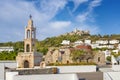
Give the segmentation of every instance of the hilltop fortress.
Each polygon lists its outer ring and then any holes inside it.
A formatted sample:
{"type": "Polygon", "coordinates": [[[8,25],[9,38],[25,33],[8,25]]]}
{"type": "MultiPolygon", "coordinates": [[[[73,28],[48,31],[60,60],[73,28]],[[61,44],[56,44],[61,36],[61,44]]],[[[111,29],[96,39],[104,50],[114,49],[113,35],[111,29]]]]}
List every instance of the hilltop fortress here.
{"type": "Polygon", "coordinates": [[[75,34],[79,35],[83,35],[90,34],[90,31],[88,30],[80,30],[76,28],[76,29],[71,32],[63,34],[64,35],[75,35],[75,34]]]}

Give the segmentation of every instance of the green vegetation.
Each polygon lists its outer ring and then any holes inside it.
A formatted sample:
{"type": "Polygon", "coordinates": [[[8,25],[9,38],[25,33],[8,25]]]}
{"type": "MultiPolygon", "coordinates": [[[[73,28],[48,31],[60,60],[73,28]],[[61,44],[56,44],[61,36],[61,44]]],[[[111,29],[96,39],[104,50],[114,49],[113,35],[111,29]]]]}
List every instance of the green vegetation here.
{"type": "Polygon", "coordinates": [[[75,63],[78,59],[80,61],[81,60],[83,56],[86,52],[82,50],[74,50],[71,55],[74,62],[75,60],[75,63]]]}
{"type": "Polygon", "coordinates": [[[7,51],[0,52],[0,60],[15,60],[18,53],[19,52],[23,52],[24,51],[23,46],[24,48],[23,43],[23,41],[19,41],[17,42],[12,42],[0,43],[0,47],[11,46],[15,47],[14,48],[14,51],[7,52],[7,51]]]}
{"type": "Polygon", "coordinates": [[[112,54],[116,59],[119,55],[120,57],[120,52],[117,53],[119,54],[117,54],[113,52],[112,54]]]}
{"type": "MultiPolygon", "coordinates": [[[[120,52],[117,53],[119,54],[117,54],[113,52],[112,53],[112,54],[116,59],[119,55],[120,57],[120,52]]],[[[111,56],[108,56],[106,59],[109,61],[111,61],[111,56]]]]}
{"type": "Polygon", "coordinates": [[[0,60],[15,60],[17,55],[17,52],[1,52],[0,55],[0,60]]]}
{"type": "Polygon", "coordinates": [[[111,56],[107,56],[106,60],[107,59],[108,62],[109,60],[111,63],[111,56]]]}
{"type": "Polygon", "coordinates": [[[93,58],[93,56],[92,52],[88,52],[83,50],[76,50],[72,51],[72,52],[71,56],[73,61],[77,63],[82,62],[92,63],[89,61],[89,60],[93,58]]]}
{"type": "MultiPolygon", "coordinates": [[[[84,35],[80,35],[74,34],[76,35],[71,35],[67,34],[69,35],[63,35],[56,37],[46,38],[46,39],[42,41],[38,41],[36,45],[37,49],[37,51],[43,53],[45,55],[47,52],[49,47],[60,47],[61,45],[62,40],[70,40],[70,42],[74,42],[78,40],[80,40],[89,39],[93,41],[100,40],[107,40],[116,39],[120,40],[120,34],[104,35],[103,36],[99,34],[97,35],[88,35],[90,34],[84,35]]],[[[0,60],[7,60],[11,59],[9,60],[16,59],[14,57],[16,56],[18,52],[23,52],[24,50],[24,45],[23,41],[19,41],[17,42],[12,42],[0,43],[0,47],[11,46],[15,47],[14,48],[14,52],[2,52],[0,53],[0,57],[3,56],[4,56],[4,58],[0,58],[0,60]],[[12,56],[12,58],[9,58],[5,56],[10,56],[8,57],[12,56]]],[[[79,52],[78,55],[80,55],[79,52]]],[[[97,50],[96,48],[95,50],[97,50]]]]}

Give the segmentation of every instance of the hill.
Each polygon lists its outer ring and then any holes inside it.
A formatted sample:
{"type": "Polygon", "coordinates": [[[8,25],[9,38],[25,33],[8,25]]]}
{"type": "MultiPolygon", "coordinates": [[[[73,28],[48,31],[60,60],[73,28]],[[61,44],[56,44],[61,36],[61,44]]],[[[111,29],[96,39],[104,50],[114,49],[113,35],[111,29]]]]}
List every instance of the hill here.
{"type": "MultiPolygon", "coordinates": [[[[62,40],[70,40],[71,43],[77,41],[78,40],[82,40],[89,39],[93,41],[100,40],[110,40],[115,39],[120,40],[120,34],[105,35],[103,35],[103,36],[99,34],[97,35],[83,34],[81,35],[77,34],[69,35],[71,34],[68,34],[64,35],[59,35],[61,36],[47,38],[41,41],[37,41],[36,45],[38,53],[39,52],[41,52],[45,55],[48,50],[49,47],[60,47],[61,45],[62,40]]],[[[20,41],[16,42],[12,42],[0,43],[0,47],[3,46],[13,46],[15,51],[14,50],[15,53],[19,52],[23,52],[24,50],[24,45],[23,41],[20,41]]]]}

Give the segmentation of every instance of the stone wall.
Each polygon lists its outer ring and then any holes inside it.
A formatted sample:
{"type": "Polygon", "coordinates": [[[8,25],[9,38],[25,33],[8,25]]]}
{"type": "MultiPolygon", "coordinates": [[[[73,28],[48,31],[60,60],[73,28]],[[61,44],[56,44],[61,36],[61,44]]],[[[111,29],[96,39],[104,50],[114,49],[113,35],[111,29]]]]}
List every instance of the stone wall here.
{"type": "Polygon", "coordinates": [[[18,69],[20,70],[12,69],[7,69],[6,72],[18,72],[18,75],[32,75],[45,74],[56,74],[57,72],[57,68],[45,68],[43,69],[18,69]]]}
{"type": "Polygon", "coordinates": [[[93,61],[94,62],[99,65],[105,65],[106,64],[105,61],[105,54],[103,52],[99,51],[100,52],[95,52],[95,55],[93,61]]]}
{"type": "Polygon", "coordinates": [[[70,49],[68,48],[64,48],[66,49],[55,49],[51,50],[51,48],[47,53],[45,57],[45,62],[48,63],[52,63],[61,62],[65,64],[66,63],[72,63],[73,62],[71,57],[70,56],[70,49]]]}

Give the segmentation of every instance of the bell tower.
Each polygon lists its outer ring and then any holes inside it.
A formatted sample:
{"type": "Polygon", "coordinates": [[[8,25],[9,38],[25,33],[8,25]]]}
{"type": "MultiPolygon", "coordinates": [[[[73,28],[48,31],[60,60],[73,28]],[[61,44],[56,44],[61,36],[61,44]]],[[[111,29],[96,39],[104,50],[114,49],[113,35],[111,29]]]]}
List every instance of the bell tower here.
{"type": "Polygon", "coordinates": [[[32,16],[30,14],[30,17],[28,21],[28,23],[25,29],[25,33],[24,46],[24,52],[19,52],[16,58],[17,64],[18,64],[17,67],[20,68],[34,68],[34,66],[39,66],[41,61],[42,61],[42,54],[37,52],[36,49],[36,45],[35,47],[36,41],[36,29],[33,24],[32,16]]]}
{"type": "Polygon", "coordinates": [[[24,52],[35,52],[36,50],[35,46],[36,38],[36,29],[33,25],[33,23],[32,16],[30,14],[30,19],[28,20],[28,24],[25,29],[25,33],[24,46],[24,52]]]}

